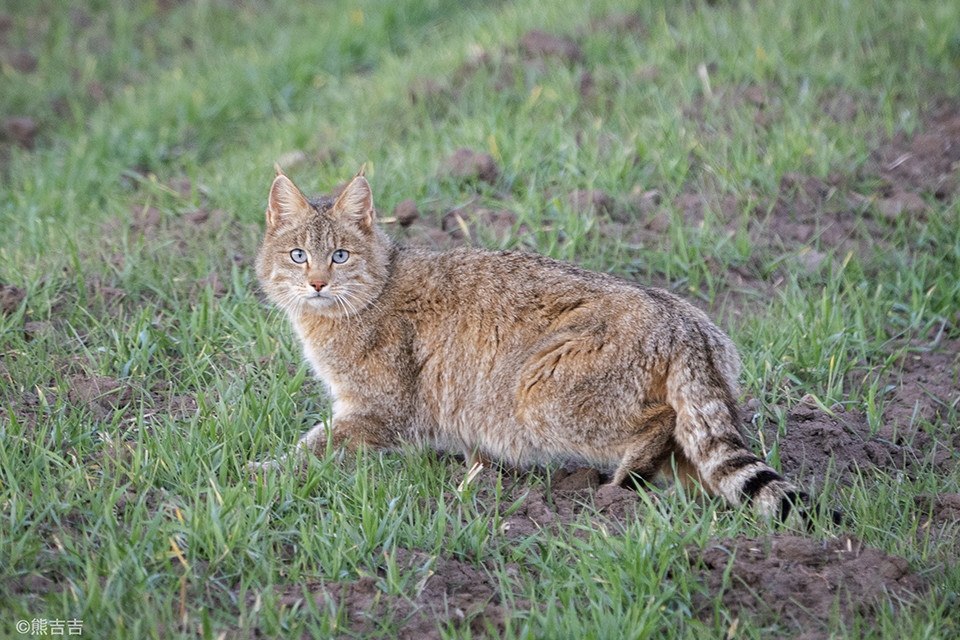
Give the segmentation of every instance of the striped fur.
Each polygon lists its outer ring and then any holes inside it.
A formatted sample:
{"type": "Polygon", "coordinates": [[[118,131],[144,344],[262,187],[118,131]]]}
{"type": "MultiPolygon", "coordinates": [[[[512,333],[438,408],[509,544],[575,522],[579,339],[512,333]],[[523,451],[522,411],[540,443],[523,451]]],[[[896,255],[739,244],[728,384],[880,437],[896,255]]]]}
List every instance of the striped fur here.
{"type": "Polygon", "coordinates": [[[332,423],[318,425],[303,437],[297,451],[323,453],[328,446],[395,448],[406,442],[463,453],[471,460],[499,459],[514,465],[535,465],[554,460],[578,460],[613,471],[613,483],[674,472],[735,505],[751,503],[764,515],[781,515],[800,495],[779,474],[747,448],[737,428],[736,385],[740,360],[732,343],[703,313],[675,295],[530,253],[459,249],[443,253],[397,246],[376,226],[369,184],[360,173],[337,200],[309,200],[279,171],[270,192],[266,235],[258,255],[257,272],[263,291],[287,313],[316,374],[326,383],[333,402],[332,423]],[[337,249],[349,252],[349,260],[335,263],[331,257],[337,249]],[[299,248],[308,260],[296,263],[290,255],[299,248]]]}

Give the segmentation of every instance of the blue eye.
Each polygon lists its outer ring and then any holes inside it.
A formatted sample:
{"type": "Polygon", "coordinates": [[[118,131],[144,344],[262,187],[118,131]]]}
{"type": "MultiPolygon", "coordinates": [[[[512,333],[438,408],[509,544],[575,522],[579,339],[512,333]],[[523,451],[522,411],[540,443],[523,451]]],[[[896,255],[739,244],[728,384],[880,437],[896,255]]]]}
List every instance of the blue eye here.
{"type": "Polygon", "coordinates": [[[341,264],[347,261],[349,257],[349,252],[346,250],[340,249],[335,251],[334,251],[331,257],[333,263],[341,264]]]}
{"type": "Polygon", "coordinates": [[[299,264],[306,262],[307,258],[305,251],[298,248],[291,251],[290,254],[291,259],[296,263],[299,264]]]}

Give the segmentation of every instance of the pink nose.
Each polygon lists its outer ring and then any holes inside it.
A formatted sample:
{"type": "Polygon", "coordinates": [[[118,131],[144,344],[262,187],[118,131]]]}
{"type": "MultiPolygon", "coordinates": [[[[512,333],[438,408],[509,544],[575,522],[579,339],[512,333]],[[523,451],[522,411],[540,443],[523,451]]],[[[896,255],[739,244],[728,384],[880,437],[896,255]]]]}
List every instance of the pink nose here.
{"type": "Polygon", "coordinates": [[[309,284],[316,290],[314,291],[320,292],[326,285],[327,284],[321,281],[311,281],[309,284]]]}

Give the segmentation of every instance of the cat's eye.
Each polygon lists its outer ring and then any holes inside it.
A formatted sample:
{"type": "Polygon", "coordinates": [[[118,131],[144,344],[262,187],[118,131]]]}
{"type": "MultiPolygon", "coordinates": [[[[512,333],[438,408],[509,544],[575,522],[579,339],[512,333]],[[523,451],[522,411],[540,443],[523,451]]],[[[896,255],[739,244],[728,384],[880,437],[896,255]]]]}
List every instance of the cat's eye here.
{"type": "Polygon", "coordinates": [[[290,252],[290,256],[294,263],[301,264],[307,261],[307,257],[306,252],[298,248],[294,249],[290,252]]]}
{"type": "Polygon", "coordinates": [[[339,249],[334,251],[331,257],[333,263],[341,264],[347,261],[349,257],[349,252],[343,249],[339,249]]]}

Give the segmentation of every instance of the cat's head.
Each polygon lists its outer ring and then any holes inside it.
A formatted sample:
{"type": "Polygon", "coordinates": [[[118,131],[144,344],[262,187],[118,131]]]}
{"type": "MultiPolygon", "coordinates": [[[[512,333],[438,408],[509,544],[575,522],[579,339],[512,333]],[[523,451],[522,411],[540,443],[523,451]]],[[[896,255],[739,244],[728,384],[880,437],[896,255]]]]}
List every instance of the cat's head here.
{"type": "Polygon", "coordinates": [[[336,200],[323,198],[308,200],[286,175],[276,166],[276,176],[271,186],[266,214],[266,233],[258,253],[256,268],[259,281],[264,291],[273,302],[291,314],[315,313],[332,317],[354,314],[369,306],[383,290],[387,279],[391,242],[375,223],[371,190],[362,168],[336,200]]]}

